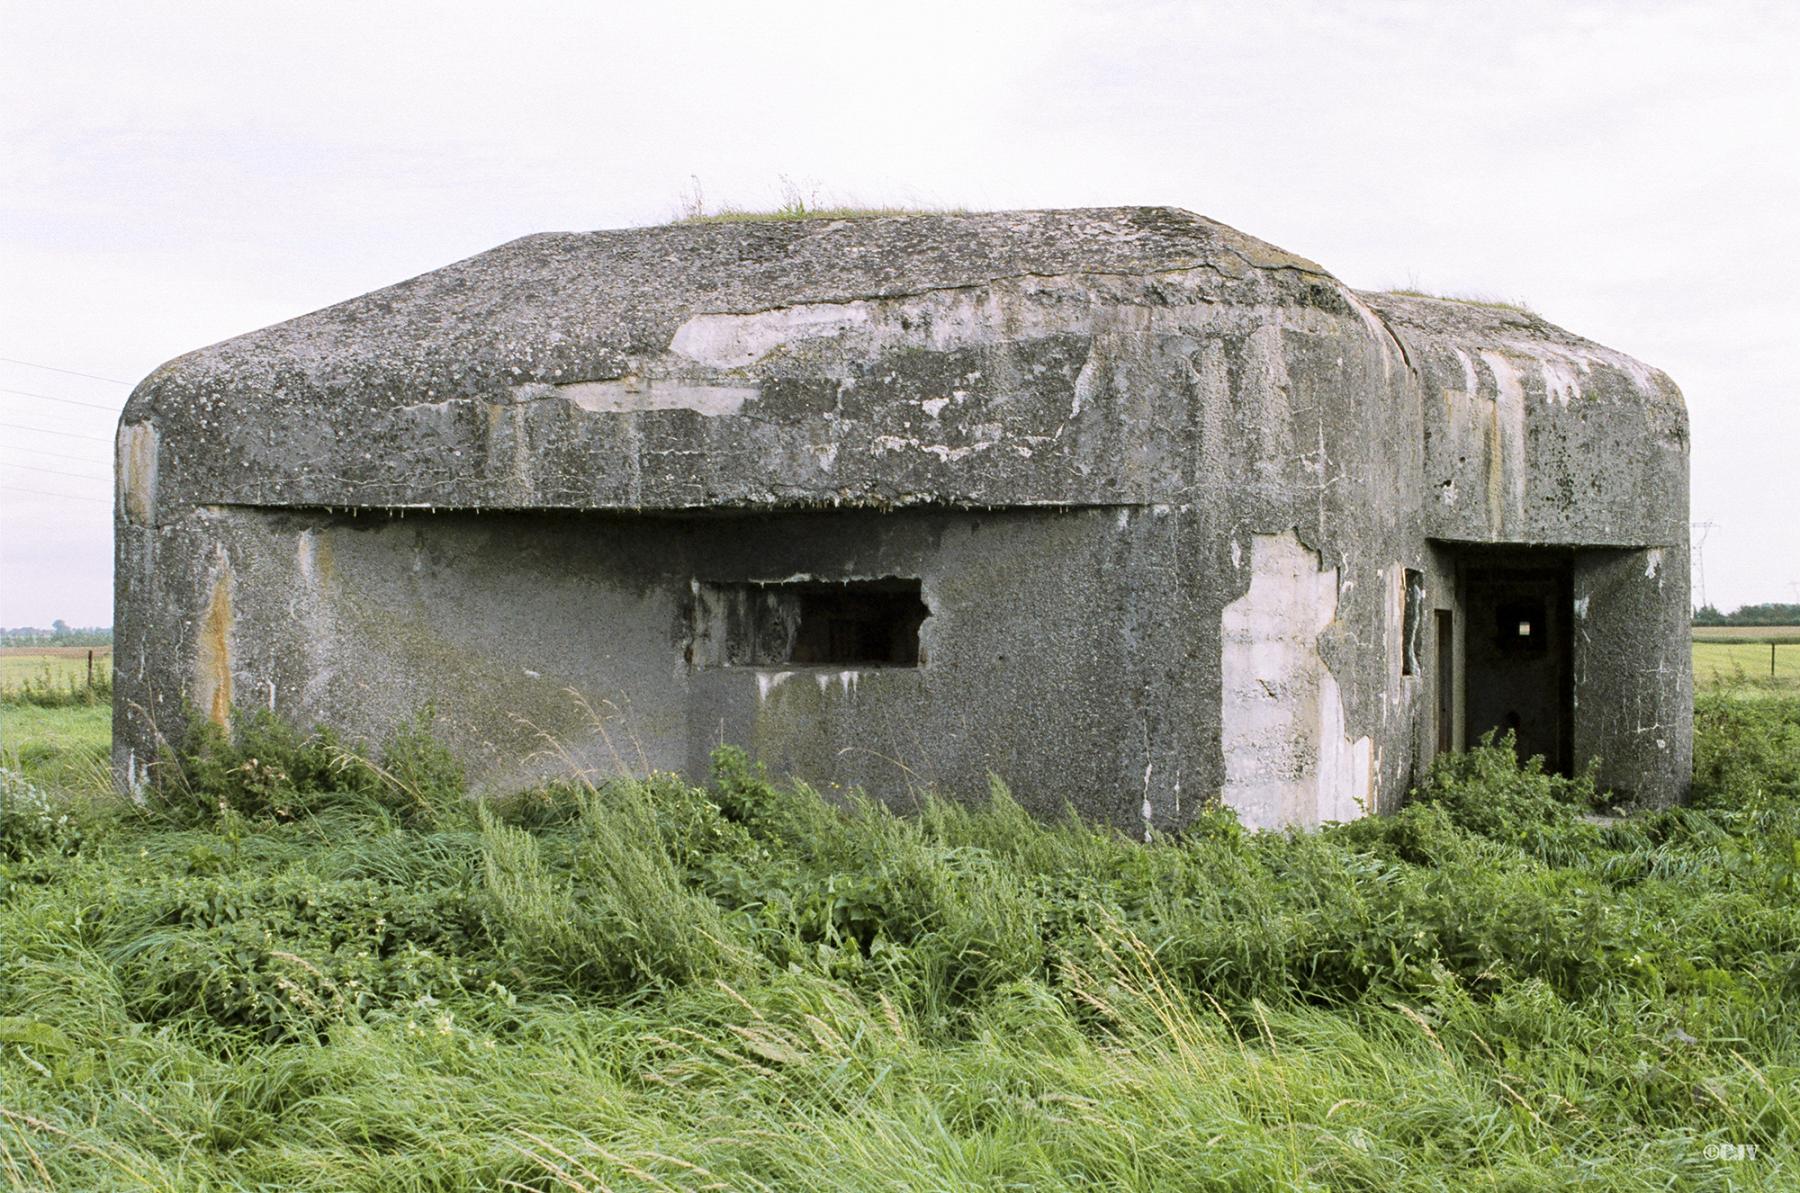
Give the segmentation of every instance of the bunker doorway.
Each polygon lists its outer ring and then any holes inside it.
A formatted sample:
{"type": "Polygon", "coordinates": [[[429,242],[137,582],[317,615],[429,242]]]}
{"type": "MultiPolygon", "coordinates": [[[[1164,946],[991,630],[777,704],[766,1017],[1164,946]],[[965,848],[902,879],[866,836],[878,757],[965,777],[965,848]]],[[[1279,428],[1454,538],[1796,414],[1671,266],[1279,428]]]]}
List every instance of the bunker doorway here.
{"type": "Polygon", "coordinates": [[[1461,570],[1464,619],[1465,742],[1473,745],[1492,729],[1499,738],[1511,730],[1521,760],[1541,755],[1549,772],[1571,774],[1573,702],[1572,632],[1572,555],[1558,550],[1498,552],[1476,551],[1465,556],[1461,570]]]}

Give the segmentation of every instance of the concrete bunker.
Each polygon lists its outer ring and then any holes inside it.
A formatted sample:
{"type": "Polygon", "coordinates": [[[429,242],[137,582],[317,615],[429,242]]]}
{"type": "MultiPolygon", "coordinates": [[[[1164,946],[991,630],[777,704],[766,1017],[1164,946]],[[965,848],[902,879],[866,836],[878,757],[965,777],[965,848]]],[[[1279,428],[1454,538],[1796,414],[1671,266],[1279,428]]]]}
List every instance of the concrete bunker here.
{"type": "Polygon", "coordinates": [[[1602,780],[1650,802],[1680,799],[1688,779],[1691,706],[1686,648],[1686,421],[1679,393],[1663,374],[1519,311],[1349,289],[1316,264],[1201,217],[1165,207],[697,225],[528,237],[385,290],[177,359],[137,387],[119,428],[117,766],[124,780],[190,710],[225,722],[247,704],[374,738],[428,702],[481,789],[518,787],[566,765],[534,753],[538,729],[558,734],[578,766],[701,772],[718,743],[743,744],[775,771],[904,799],[913,786],[979,794],[995,772],[1033,809],[1054,816],[1067,805],[1132,831],[1177,829],[1215,799],[1258,826],[1317,823],[1391,808],[1434,755],[1516,722],[1520,746],[1564,770],[1599,758],[1602,780]],[[598,739],[568,691],[607,711],[607,741],[598,739]]]}

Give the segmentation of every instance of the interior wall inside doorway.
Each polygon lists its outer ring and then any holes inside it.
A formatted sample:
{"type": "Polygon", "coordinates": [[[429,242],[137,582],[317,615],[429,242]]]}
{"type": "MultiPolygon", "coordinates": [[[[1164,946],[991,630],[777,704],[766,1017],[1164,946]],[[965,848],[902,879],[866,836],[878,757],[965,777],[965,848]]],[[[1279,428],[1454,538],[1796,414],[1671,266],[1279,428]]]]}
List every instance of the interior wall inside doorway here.
{"type": "Polygon", "coordinates": [[[1520,758],[1543,757],[1548,770],[1569,775],[1573,764],[1572,605],[1572,554],[1551,549],[1508,551],[1464,549],[1459,560],[1460,603],[1464,621],[1461,667],[1464,696],[1464,742],[1471,745],[1492,730],[1497,738],[1512,732],[1520,758]]]}

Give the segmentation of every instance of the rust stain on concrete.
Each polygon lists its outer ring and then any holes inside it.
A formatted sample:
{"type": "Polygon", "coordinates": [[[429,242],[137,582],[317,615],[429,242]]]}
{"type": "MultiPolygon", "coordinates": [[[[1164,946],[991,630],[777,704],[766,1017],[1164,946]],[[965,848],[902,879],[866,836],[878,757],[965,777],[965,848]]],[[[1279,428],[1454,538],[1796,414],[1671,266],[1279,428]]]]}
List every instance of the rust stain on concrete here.
{"type": "Polygon", "coordinates": [[[220,727],[229,727],[233,691],[230,640],[233,619],[232,596],[232,573],[228,562],[222,555],[214,573],[207,605],[203,616],[196,655],[195,702],[220,727]]]}

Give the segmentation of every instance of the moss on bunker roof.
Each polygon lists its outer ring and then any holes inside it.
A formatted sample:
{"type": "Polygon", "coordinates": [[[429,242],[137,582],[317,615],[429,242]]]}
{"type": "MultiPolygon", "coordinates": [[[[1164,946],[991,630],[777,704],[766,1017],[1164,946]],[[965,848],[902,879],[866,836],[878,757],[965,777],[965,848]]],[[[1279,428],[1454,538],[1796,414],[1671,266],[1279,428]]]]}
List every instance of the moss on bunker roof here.
{"type": "Polygon", "coordinates": [[[553,381],[628,375],[637,361],[665,354],[678,327],[696,315],[727,315],[892,299],[1014,280],[1087,278],[1106,291],[1108,278],[1151,279],[1174,273],[1212,274],[1212,302],[1276,308],[1291,304],[1373,308],[1397,330],[1463,343],[1540,341],[1586,343],[1524,312],[1401,295],[1356,295],[1316,263],[1195,213],[1166,205],[1088,209],[836,215],[670,224],[632,229],[532,234],[410,279],[186,355],[161,367],[139,387],[126,419],[142,417],[146,407],[284,406],[322,400],[379,406],[473,396],[525,380],[553,381]]]}
{"type": "Polygon", "coordinates": [[[1536,341],[1573,348],[1599,348],[1594,342],[1547,321],[1529,308],[1516,304],[1487,300],[1433,295],[1415,291],[1361,292],[1360,297],[1396,329],[1431,338],[1451,339],[1473,343],[1515,343],[1521,341],[1536,341]]]}

